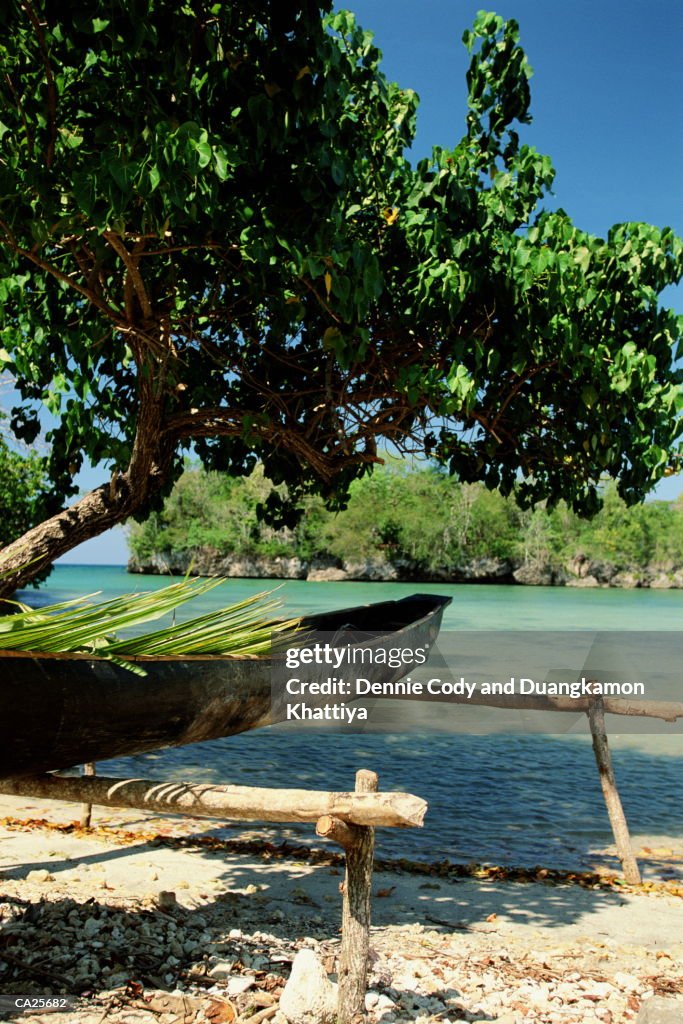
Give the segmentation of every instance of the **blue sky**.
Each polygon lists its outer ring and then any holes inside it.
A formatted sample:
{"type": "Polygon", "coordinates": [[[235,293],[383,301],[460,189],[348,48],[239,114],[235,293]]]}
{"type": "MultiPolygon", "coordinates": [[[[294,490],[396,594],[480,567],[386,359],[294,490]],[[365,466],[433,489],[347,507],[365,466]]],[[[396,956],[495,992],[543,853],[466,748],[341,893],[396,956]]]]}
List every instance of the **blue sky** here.
{"type": "MultiPolygon", "coordinates": [[[[520,23],[520,38],[535,73],[531,81],[533,124],[524,129],[524,140],[552,157],[557,171],[555,200],[586,230],[604,234],[612,223],[627,220],[642,220],[683,230],[683,209],[680,184],[683,153],[683,121],[680,110],[683,93],[683,6],[676,0],[591,0],[506,0],[490,7],[505,17],[514,17],[520,23]]],[[[401,84],[415,88],[421,99],[415,151],[418,157],[428,154],[433,144],[451,145],[463,134],[468,56],[460,41],[463,30],[471,24],[482,3],[402,0],[358,0],[353,7],[361,24],[375,32],[375,41],[384,54],[384,73],[401,84]]]]}
{"type": "MultiPolygon", "coordinates": [[[[523,139],[551,157],[558,172],[549,205],[562,206],[581,228],[602,235],[614,223],[635,219],[673,227],[683,235],[682,171],[683,167],[683,119],[680,112],[683,93],[683,4],[678,0],[546,0],[504,0],[489,8],[520,23],[521,39],[535,72],[531,82],[533,124],[524,130],[523,139]]],[[[350,4],[363,27],[374,31],[388,77],[416,90],[421,97],[414,157],[428,156],[432,145],[453,145],[464,131],[467,56],[460,38],[482,4],[449,0],[360,0],[350,4]]],[[[126,560],[126,545],[120,529],[89,542],[65,556],[64,562],[119,563],[126,560]]],[[[683,488],[681,478],[673,477],[659,485],[657,497],[674,498],[683,488]]],[[[102,482],[102,473],[90,470],[81,476],[84,488],[102,482]]],[[[679,287],[666,295],[669,304],[683,311],[683,293],[679,287]]]]}

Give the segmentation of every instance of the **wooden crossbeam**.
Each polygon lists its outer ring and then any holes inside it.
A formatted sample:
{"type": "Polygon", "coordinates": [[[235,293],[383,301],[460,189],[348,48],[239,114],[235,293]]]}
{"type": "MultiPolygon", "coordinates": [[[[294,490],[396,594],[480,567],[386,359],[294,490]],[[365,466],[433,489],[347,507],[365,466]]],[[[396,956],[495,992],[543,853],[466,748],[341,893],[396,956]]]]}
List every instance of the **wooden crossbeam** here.
{"type": "Polygon", "coordinates": [[[326,815],[350,824],[386,827],[421,827],[427,808],[427,802],[415,795],[398,792],[341,792],[216,785],[100,777],[64,777],[47,774],[0,781],[0,792],[6,795],[65,801],[212,818],[278,822],[316,822],[326,815]]]}

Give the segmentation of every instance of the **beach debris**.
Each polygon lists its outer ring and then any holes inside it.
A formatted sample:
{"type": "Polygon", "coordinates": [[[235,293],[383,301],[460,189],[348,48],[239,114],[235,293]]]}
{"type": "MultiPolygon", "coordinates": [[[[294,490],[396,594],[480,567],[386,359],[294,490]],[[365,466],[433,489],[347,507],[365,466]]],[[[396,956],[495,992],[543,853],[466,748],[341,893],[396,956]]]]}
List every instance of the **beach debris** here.
{"type": "MultiPolygon", "coordinates": [[[[302,948],[318,959],[326,985],[339,962],[337,877],[327,877],[339,862],[330,854],[253,840],[228,843],[213,836],[151,839],[177,867],[158,869],[183,901],[165,911],[158,906],[158,887],[146,888],[152,848],[133,851],[129,847],[147,843],[148,822],[138,831],[96,829],[87,835],[73,825],[61,854],[67,869],[53,868],[48,881],[28,881],[27,866],[46,863],[40,844],[63,832],[45,831],[42,838],[15,820],[0,833],[6,858],[15,838],[22,846],[0,884],[0,992],[69,993],[80,997],[76,1010],[65,1019],[54,1014],[53,1024],[169,1024],[295,1023],[279,1007],[292,963],[302,948]],[[205,881],[216,852],[249,853],[255,874],[240,873],[216,895],[205,881]],[[335,903],[314,906],[288,898],[293,880],[317,897],[320,890],[311,884],[316,863],[319,879],[331,887],[335,903]],[[279,891],[270,887],[247,897],[245,882],[260,880],[260,857],[285,872],[279,891]],[[89,848],[106,839],[111,858],[93,864],[89,848]],[[128,884],[134,858],[141,860],[138,890],[128,884]],[[102,894],[98,880],[105,870],[112,890],[102,894]],[[113,841],[125,845],[127,857],[112,856],[113,841]],[[189,880],[182,894],[175,873],[189,880]]],[[[672,1010],[683,1008],[683,942],[677,929],[662,929],[655,941],[638,938],[633,926],[656,910],[666,921],[675,920],[676,902],[664,887],[656,895],[669,905],[654,906],[647,885],[626,889],[592,884],[554,894],[540,870],[492,870],[493,877],[474,864],[467,873],[477,883],[460,885],[458,865],[419,865],[411,880],[407,860],[390,876],[376,880],[378,885],[396,884],[395,898],[377,902],[390,925],[375,925],[371,934],[370,973],[363,1003],[369,1024],[434,1024],[490,1020],[506,1024],[585,1024],[636,1024],[639,1009],[657,996],[672,1010]],[[556,928],[519,929],[506,908],[557,898],[598,908],[611,904],[625,917],[617,932],[592,932],[588,914],[584,937],[563,938],[556,928]],[[408,922],[402,910],[407,885],[414,886],[421,920],[408,922]],[[486,895],[480,915],[457,921],[475,890],[486,895]],[[442,891],[428,895],[419,888],[437,877],[442,891]],[[534,889],[508,883],[537,881],[534,889]],[[494,923],[483,923],[489,912],[498,912],[494,923]]],[[[24,1024],[44,1024],[28,1014],[24,1024]]]]}
{"type": "MultiPolygon", "coordinates": [[[[320,938],[310,932],[310,913],[305,906],[292,904],[276,935],[263,930],[264,907],[236,891],[202,906],[179,905],[172,915],[158,910],[153,896],[142,901],[117,894],[115,905],[94,901],[86,883],[68,883],[70,895],[60,892],[59,880],[36,886],[25,879],[4,879],[0,908],[0,991],[83,993],[78,1008],[78,1024],[98,1024],[105,1015],[106,1024],[150,1024],[150,1010],[156,1024],[229,1024],[234,1020],[280,1024],[311,1024],[313,1016],[286,1017],[279,1008],[291,963],[303,953],[316,964],[313,987],[323,987],[331,996],[326,1006],[336,1011],[334,988],[327,977],[339,952],[336,911],[331,913],[320,938]]],[[[639,1008],[658,995],[668,1010],[682,1008],[683,984],[679,965],[683,947],[675,935],[667,957],[660,950],[620,944],[618,939],[561,943],[550,932],[530,939],[507,932],[433,930],[418,922],[375,929],[366,1007],[369,1024],[444,1024],[444,1020],[493,1020],[517,1024],[526,1019],[552,1024],[581,1024],[588,1019],[609,1024],[635,1024],[639,1008]]],[[[670,1024],[671,1018],[646,1018],[647,1024],[670,1024]]],[[[21,1018],[28,1024],[38,1024],[37,1019],[21,1018]]]]}
{"type": "Polygon", "coordinates": [[[316,952],[311,949],[302,949],[297,953],[292,966],[292,971],[280,999],[280,1010],[291,1024],[335,1024],[337,1017],[337,986],[330,981],[316,952]]]}
{"type": "MultiPolygon", "coordinates": [[[[227,992],[230,997],[238,997],[253,988],[256,983],[255,978],[251,976],[240,976],[238,975],[227,978],[227,992]]],[[[220,977],[212,971],[210,972],[213,977],[220,977]]]]}
{"type": "MultiPolygon", "coordinates": [[[[5,816],[0,818],[0,828],[23,832],[39,829],[65,835],[103,840],[109,843],[128,845],[143,842],[172,849],[194,848],[215,853],[248,854],[256,856],[265,861],[297,861],[303,864],[323,864],[329,866],[330,873],[338,873],[338,867],[344,866],[344,856],[327,849],[318,849],[287,840],[275,843],[265,839],[232,839],[212,835],[192,834],[174,835],[167,824],[160,830],[128,829],[106,824],[98,824],[84,831],[76,821],[65,823],[52,821],[46,818],[20,818],[5,816]]],[[[375,858],[374,871],[427,876],[447,880],[472,878],[492,882],[542,883],[551,886],[576,885],[586,889],[598,889],[665,897],[674,896],[683,898],[683,882],[678,879],[656,879],[644,881],[638,886],[630,886],[613,872],[592,870],[567,870],[535,866],[531,867],[473,863],[466,864],[445,860],[434,862],[417,861],[407,858],[375,858]]],[[[176,883],[176,889],[186,889],[189,883],[182,881],[176,883]]],[[[74,870],[86,870],[84,865],[74,864],[74,870]]],[[[198,821],[199,827],[204,828],[204,822],[198,821]]]]}
{"type": "MultiPolygon", "coordinates": [[[[232,1022],[237,1020],[237,1014],[234,1005],[228,1000],[213,997],[207,1006],[202,1006],[203,1014],[211,1024],[232,1024],[232,1022]]],[[[256,1024],[255,1016],[250,1016],[251,1024],[256,1024]]]]}
{"type": "MultiPolygon", "coordinates": [[[[208,972],[208,976],[220,981],[227,981],[231,977],[235,964],[235,960],[226,960],[222,959],[212,964],[208,972]]],[[[234,991],[229,994],[237,994],[234,991]]]]}

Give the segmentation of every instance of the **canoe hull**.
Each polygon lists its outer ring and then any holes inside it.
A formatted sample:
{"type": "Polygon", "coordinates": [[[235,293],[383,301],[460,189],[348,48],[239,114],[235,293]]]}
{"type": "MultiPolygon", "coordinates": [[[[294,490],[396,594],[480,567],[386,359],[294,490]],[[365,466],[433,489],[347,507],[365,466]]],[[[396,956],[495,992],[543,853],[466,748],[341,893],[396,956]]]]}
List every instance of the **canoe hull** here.
{"type": "MultiPolygon", "coordinates": [[[[41,656],[6,652],[0,655],[0,695],[4,722],[0,744],[0,778],[18,777],[123,756],[227,736],[274,723],[271,699],[271,660],[205,657],[144,660],[144,679],[106,660],[75,655],[41,656]]],[[[377,639],[371,643],[391,642],[404,647],[431,644],[438,634],[443,610],[450,599],[431,595],[418,596],[311,617],[305,621],[306,627],[329,634],[350,628],[371,632],[377,639]]],[[[399,679],[407,670],[387,669],[376,678],[399,679]]]]}

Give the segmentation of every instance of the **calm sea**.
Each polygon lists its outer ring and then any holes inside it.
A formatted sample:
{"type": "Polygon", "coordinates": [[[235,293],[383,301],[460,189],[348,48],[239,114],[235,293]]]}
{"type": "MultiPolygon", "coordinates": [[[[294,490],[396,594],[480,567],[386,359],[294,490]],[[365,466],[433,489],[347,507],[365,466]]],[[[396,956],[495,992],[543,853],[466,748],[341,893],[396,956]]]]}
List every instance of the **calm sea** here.
{"type": "MultiPolygon", "coordinates": [[[[595,852],[610,843],[611,836],[589,740],[577,735],[448,735],[438,734],[347,735],[285,734],[269,729],[187,747],[113,761],[99,767],[102,773],[260,785],[342,789],[352,787],[355,769],[366,766],[379,772],[382,789],[404,789],[426,797],[431,807],[424,830],[406,832],[387,829],[377,837],[382,854],[420,859],[485,860],[497,863],[575,867],[596,862],[595,852]]],[[[443,629],[570,630],[679,630],[683,621],[683,591],[509,587],[482,585],[329,583],[287,581],[278,590],[286,612],[297,614],[396,598],[418,591],[447,594],[454,598],[444,617],[443,629]]],[[[683,735],[665,732],[657,735],[610,735],[619,787],[633,835],[648,837],[669,836],[680,849],[683,838],[683,735]]],[[[107,596],[167,585],[167,578],[128,575],[121,567],[58,566],[39,592],[24,591],[24,599],[36,604],[100,591],[107,596]]],[[[272,581],[233,580],[193,604],[192,615],[274,586],[272,581]]],[[[308,830],[280,829],[270,835],[311,837],[308,830]]]]}

